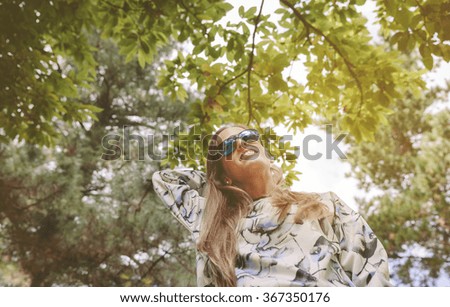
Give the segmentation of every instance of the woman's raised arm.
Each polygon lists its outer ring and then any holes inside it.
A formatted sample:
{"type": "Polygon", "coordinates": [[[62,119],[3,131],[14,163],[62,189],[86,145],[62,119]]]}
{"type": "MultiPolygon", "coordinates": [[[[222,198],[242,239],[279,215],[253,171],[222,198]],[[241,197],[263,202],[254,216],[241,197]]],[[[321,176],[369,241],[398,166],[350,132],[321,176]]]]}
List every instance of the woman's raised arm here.
{"type": "Polygon", "coordinates": [[[204,206],[203,192],[206,185],[205,174],[199,171],[188,169],[177,169],[173,170],[165,170],[155,172],[152,177],[153,186],[155,191],[163,202],[171,211],[176,218],[192,233],[196,230],[197,226],[200,222],[201,212],[204,206]]]}

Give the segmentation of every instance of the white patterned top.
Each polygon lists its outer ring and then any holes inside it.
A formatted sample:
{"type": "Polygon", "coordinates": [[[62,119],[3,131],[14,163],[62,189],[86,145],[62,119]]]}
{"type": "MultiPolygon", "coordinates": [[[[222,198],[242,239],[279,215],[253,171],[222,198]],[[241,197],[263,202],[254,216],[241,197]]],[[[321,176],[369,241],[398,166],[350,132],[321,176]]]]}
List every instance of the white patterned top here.
{"type": "MultiPolygon", "coordinates": [[[[302,224],[296,224],[293,219],[297,206],[291,206],[291,211],[284,220],[278,222],[278,209],[272,206],[269,197],[257,200],[252,205],[251,211],[238,225],[236,272],[237,286],[390,286],[388,265],[386,252],[382,245],[361,215],[350,208],[333,192],[320,193],[321,201],[335,214],[332,219],[306,221],[302,224]]],[[[153,183],[155,191],[181,224],[182,223],[190,232],[195,243],[199,237],[202,214],[206,199],[202,196],[206,183],[204,173],[195,170],[178,169],[154,172],[153,183]]],[[[205,269],[205,263],[209,260],[207,255],[197,251],[197,286],[214,286],[205,269]]]]}

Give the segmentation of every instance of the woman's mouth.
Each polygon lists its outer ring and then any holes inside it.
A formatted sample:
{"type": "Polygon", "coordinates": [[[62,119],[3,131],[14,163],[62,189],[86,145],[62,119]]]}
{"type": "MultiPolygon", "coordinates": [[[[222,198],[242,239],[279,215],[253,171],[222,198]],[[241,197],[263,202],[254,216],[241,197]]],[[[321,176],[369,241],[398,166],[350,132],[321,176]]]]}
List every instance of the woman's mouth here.
{"type": "Polygon", "coordinates": [[[240,160],[249,160],[256,159],[258,157],[259,151],[256,149],[248,149],[240,155],[240,160]]]}

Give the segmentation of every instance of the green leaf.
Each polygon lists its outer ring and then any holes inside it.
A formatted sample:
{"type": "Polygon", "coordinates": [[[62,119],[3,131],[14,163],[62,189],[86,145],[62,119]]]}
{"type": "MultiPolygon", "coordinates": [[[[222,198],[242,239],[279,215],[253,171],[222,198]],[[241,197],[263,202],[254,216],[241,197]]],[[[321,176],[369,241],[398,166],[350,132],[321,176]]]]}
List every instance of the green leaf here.
{"type": "Polygon", "coordinates": [[[205,45],[203,44],[198,44],[193,48],[192,53],[194,55],[200,54],[201,52],[205,50],[205,45]]]}
{"type": "Polygon", "coordinates": [[[422,43],[419,48],[419,51],[421,55],[423,58],[428,57],[432,56],[431,55],[431,49],[424,43],[422,43]]]}
{"type": "Polygon", "coordinates": [[[220,95],[219,95],[215,97],[215,99],[219,104],[223,106],[227,105],[227,101],[224,96],[220,95]]]}
{"type": "Polygon", "coordinates": [[[443,59],[447,62],[449,62],[450,60],[450,46],[446,45],[441,45],[440,47],[443,59]]]}
{"type": "Polygon", "coordinates": [[[166,35],[162,32],[157,31],[156,30],[155,35],[159,40],[159,41],[163,43],[167,43],[168,41],[168,39],[166,35]]]}
{"type": "Polygon", "coordinates": [[[411,19],[411,21],[409,25],[409,28],[414,29],[415,29],[421,20],[423,20],[423,16],[419,13],[420,14],[414,15],[411,19]]]}
{"type": "Polygon", "coordinates": [[[126,55],[125,62],[128,63],[133,60],[136,55],[136,51],[138,51],[133,48],[133,50],[131,51],[126,55]]]}
{"type": "Polygon", "coordinates": [[[272,70],[277,73],[283,71],[285,67],[289,66],[290,62],[289,58],[284,54],[278,54],[273,60],[271,63],[271,64],[274,69],[272,70]]]}
{"type": "Polygon", "coordinates": [[[150,48],[147,42],[143,40],[140,41],[140,42],[142,50],[143,50],[145,54],[149,54],[150,52],[150,48]]]}
{"type": "Polygon", "coordinates": [[[249,19],[255,17],[255,15],[257,11],[257,7],[251,7],[246,13],[245,11],[244,17],[249,19]]]}
{"type": "Polygon", "coordinates": [[[411,18],[411,14],[408,9],[403,8],[397,12],[395,16],[395,21],[402,25],[405,30],[409,28],[411,18]]]}
{"type": "Polygon", "coordinates": [[[283,14],[288,13],[290,12],[283,8],[279,8],[273,12],[277,14],[283,14]]]}
{"type": "Polygon", "coordinates": [[[386,5],[386,11],[389,15],[394,16],[395,12],[396,13],[398,6],[398,5],[397,1],[391,1],[387,0],[382,2],[386,5]]]}
{"type": "Polygon", "coordinates": [[[143,67],[144,69],[146,62],[146,56],[142,49],[141,48],[138,52],[138,62],[142,69],[143,67]]]}
{"type": "Polygon", "coordinates": [[[421,29],[419,30],[418,30],[415,32],[416,36],[417,36],[424,41],[428,40],[427,39],[427,35],[426,31],[425,31],[421,29]]]}
{"type": "Polygon", "coordinates": [[[428,70],[432,70],[433,66],[433,58],[431,53],[431,49],[424,43],[420,45],[419,50],[420,54],[421,54],[424,65],[428,70]]]}
{"type": "Polygon", "coordinates": [[[233,9],[234,7],[230,3],[224,2],[220,2],[214,5],[218,7],[219,7],[225,11],[226,12],[227,12],[233,9]]]}
{"type": "Polygon", "coordinates": [[[94,113],[98,113],[103,111],[103,108],[98,107],[93,105],[85,104],[83,104],[82,107],[83,108],[90,111],[94,113]]]}
{"type": "Polygon", "coordinates": [[[376,97],[377,103],[385,107],[389,106],[390,102],[390,98],[382,91],[378,91],[380,92],[377,92],[376,97]]]}
{"type": "Polygon", "coordinates": [[[401,51],[406,53],[408,49],[408,47],[410,36],[408,33],[403,33],[403,34],[399,40],[398,43],[398,49],[401,51]]]}
{"type": "Polygon", "coordinates": [[[211,16],[207,14],[200,14],[196,15],[199,19],[204,20],[213,20],[212,16],[211,16]]]}
{"type": "Polygon", "coordinates": [[[273,74],[269,79],[269,90],[273,92],[276,91],[286,91],[288,90],[288,86],[281,76],[281,74],[273,74]]]}
{"type": "Polygon", "coordinates": [[[433,57],[431,56],[427,57],[424,57],[422,60],[425,66],[428,70],[432,70],[434,64],[433,61],[433,57]]]}
{"type": "Polygon", "coordinates": [[[390,44],[393,45],[397,44],[400,39],[401,39],[404,34],[403,32],[398,32],[394,34],[390,39],[390,44]]]}
{"type": "Polygon", "coordinates": [[[245,10],[244,6],[240,6],[238,10],[239,16],[242,18],[244,18],[245,10]]]}
{"type": "Polygon", "coordinates": [[[399,93],[394,83],[389,83],[385,86],[384,90],[388,93],[390,97],[395,98],[400,98],[402,97],[399,93]]]}
{"type": "Polygon", "coordinates": [[[180,85],[177,91],[176,90],[176,95],[177,99],[181,101],[182,102],[184,102],[186,99],[188,95],[185,89],[181,86],[180,85]]]}

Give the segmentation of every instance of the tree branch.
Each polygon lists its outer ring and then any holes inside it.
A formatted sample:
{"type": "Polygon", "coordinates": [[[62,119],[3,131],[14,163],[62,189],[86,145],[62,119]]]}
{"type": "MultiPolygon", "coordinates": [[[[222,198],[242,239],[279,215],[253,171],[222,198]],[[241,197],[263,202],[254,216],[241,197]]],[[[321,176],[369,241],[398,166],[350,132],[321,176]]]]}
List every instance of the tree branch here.
{"type": "Polygon", "coordinates": [[[218,94],[220,94],[227,85],[233,82],[247,73],[248,96],[247,103],[249,112],[249,116],[247,126],[250,122],[252,117],[251,100],[250,84],[251,70],[253,66],[254,53],[255,45],[255,39],[258,25],[262,13],[262,9],[264,4],[264,0],[262,0],[259,13],[255,19],[255,24],[253,33],[252,38],[252,48],[250,54],[249,62],[246,69],[237,75],[226,81],[221,85],[219,89],[218,94]]]}
{"type": "Polygon", "coordinates": [[[259,24],[262,11],[264,4],[264,0],[261,1],[260,9],[258,15],[255,19],[255,23],[254,28],[252,39],[252,48],[250,53],[249,62],[247,69],[247,91],[248,95],[247,99],[248,115],[248,120],[247,125],[249,125],[253,116],[252,112],[251,95],[251,73],[253,65],[254,54],[255,46],[255,41],[258,24],[259,24]]]}
{"type": "MultiPolygon", "coordinates": [[[[429,257],[411,256],[403,256],[396,254],[390,253],[389,256],[390,259],[409,259],[421,261],[432,260],[437,259],[434,257],[429,257]]],[[[444,262],[449,263],[450,261],[450,259],[446,260],[444,260],[444,262]]]]}
{"type": "Polygon", "coordinates": [[[142,207],[142,204],[145,198],[148,194],[153,188],[153,186],[150,181],[150,183],[148,183],[148,187],[146,189],[139,202],[136,206],[134,214],[136,215],[136,213],[140,211],[142,207]]]}
{"type": "Polygon", "coordinates": [[[90,195],[91,195],[91,192],[95,191],[102,190],[107,186],[105,185],[101,185],[103,186],[96,186],[85,189],[80,192],[85,196],[90,195]]]}
{"type": "Polygon", "coordinates": [[[142,276],[146,276],[155,268],[157,264],[165,258],[165,256],[171,253],[171,249],[170,249],[166,251],[165,250],[163,255],[160,255],[160,257],[154,261],[151,265],[142,276]]]}
{"type": "Polygon", "coordinates": [[[105,3],[111,7],[115,8],[116,9],[124,11],[126,14],[126,12],[123,7],[121,7],[112,3],[108,1],[104,1],[104,3],[105,3]]]}
{"type": "Polygon", "coordinates": [[[180,258],[176,252],[172,253],[171,256],[175,258],[182,266],[185,270],[194,275],[196,274],[195,270],[191,269],[191,264],[186,263],[184,260],[185,259],[180,258]]]}
{"type": "Polygon", "coordinates": [[[226,86],[242,76],[247,73],[248,69],[248,66],[244,71],[230,79],[220,86],[218,93],[219,95],[222,91],[226,86]]]}
{"type": "MultiPolygon", "coordinates": [[[[422,20],[424,24],[424,27],[427,23],[426,16],[426,14],[427,16],[426,11],[423,5],[422,6],[418,0],[415,0],[415,1],[418,6],[420,11],[420,15],[422,20]]],[[[411,30],[414,32],[419,32],[414,29],[411,30]]],[[[426,40],[427,39],[423,40],[426,41],[426,40]]]]}
{"type": "Polygon", "coordinates": [[[154,125],[148,124],[127,119],[124,115],[123,117],[118,117],[114,119],[116,122],[118,127],[119,126],[126,126],[139,127],[143,127],[151,129],[155,129],[158,128],[154,125]]]}
{"type": "Polygon", "coordinates": [[[39,205],[43,202],[48,200],[60,193],[62,190],[61,186],[56,187],[53,192],[31,204],[23,206],[13,206],[17,209],[22,211],[39,205]]]}
{"type": "MultiPolygon", "coordinates": [[[[422,18],[425,14],[425,12],[426,12],[424,7],[420,3],[418,0],[415,0],[415,1],[419,8],[422,14],[422,18]]],[[[425,19],[424,20],[425,22],[425,19]]]]}
{"type": "Polygon", "coordinates": [[[312,30],[319,35],[323,37],[326,42],[336,51],[343,60],[349,72],[355,81],[359,90],[360,94],[360,108],[358,114],[359,116],[364,98],[364,96],[361,82],[357,76],[353,68],[354,66],[344,55],[338,46],[326,35],[319,29],[306,20],[306,18],[296,9],[294,5],[287,0],[280,0],[281,4],[282,3],[291,9],[296,17],[300,20],[305,27],[307,32],[307,36],[309,36],[309,31],[312,30]]]}

